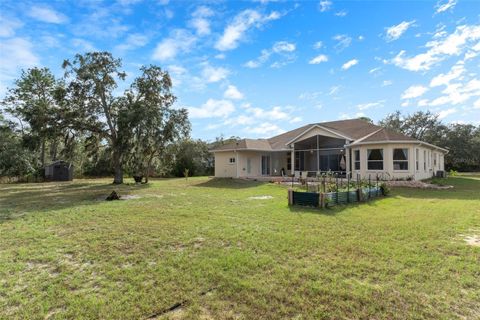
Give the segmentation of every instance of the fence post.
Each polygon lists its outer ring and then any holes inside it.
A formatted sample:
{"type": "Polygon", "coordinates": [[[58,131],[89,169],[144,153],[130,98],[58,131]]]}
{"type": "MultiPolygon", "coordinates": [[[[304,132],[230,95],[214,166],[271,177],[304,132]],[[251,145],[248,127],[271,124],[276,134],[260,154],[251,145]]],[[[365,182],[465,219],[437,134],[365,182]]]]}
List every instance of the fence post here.
{"type": "Polygon", "coordinates": [[[336,204],[340,203],[339,202],[338,195],[338,175],[336,175],[336,204]]]}
{"type": "Polygon", "coordinates": [[[288,189],[288,204],[289,206],[293,205],[293,189],[288,189]]]}
{"type": "Polygon", "coordinates": [[[351,177],[347,176],[347,203],[349,203],[349,188],[350,178],[351,177]]]}
{"type": "Polygon", "coordinates": [[[368,199],[369,201],[372,196],[370,193],[371,192],[372,184],[372,176],[370,173],[368,176],[368,199]]]}

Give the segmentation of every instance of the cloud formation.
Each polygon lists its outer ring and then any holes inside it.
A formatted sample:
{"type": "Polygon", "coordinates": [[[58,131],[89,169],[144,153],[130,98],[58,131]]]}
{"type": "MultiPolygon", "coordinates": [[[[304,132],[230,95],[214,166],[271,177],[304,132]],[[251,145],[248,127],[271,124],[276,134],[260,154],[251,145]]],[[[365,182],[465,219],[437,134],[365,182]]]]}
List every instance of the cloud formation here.
{"type": "Polygon", "coordinates": [[[256,10],[248,9],[239,13],[225,29],[222,35],[215,44],[215,48],[221,51],[233,50],[238,47],[240,41],[244,39],[247,31],[252,28],[259,28],[268,22],[279,19],[281,16],[280,12],[274,11],[267,15],[264,15],[256,10]]]}
{"type": "Polygon", "coordinates": [[[392,26],[386,29],[386,40],[389,42],[394,41],[400,38],[415,22],[415,20],[411,20],[413,21],[404,21],[397,25],[392,26]]]}

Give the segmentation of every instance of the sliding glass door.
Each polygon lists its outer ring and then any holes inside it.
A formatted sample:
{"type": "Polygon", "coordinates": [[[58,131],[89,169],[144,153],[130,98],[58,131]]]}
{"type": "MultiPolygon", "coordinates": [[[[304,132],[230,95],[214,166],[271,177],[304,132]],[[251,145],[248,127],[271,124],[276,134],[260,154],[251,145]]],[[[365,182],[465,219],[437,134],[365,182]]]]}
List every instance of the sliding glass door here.
{"type": "Polygon", "coordinates": [[[270,175],[270,156],[262,156],[261,171],[263,176],[264,175],[270,175]]]}

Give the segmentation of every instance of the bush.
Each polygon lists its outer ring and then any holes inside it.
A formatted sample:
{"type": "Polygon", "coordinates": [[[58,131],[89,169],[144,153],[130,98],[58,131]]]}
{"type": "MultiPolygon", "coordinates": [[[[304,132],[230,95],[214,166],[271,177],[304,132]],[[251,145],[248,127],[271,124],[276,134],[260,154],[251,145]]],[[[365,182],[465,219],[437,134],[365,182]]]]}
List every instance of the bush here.
{"type": "Polygon", "coordinates": [[[458,175],[458,171],[456,170],[451,169],[448,174],[453,177],[453,176],[457,176],[458,175]]]}
{"type": "Polygon", "coordinates": [[[386,183],[381,183],[380,187],[381,191],[384,196],[388,196],[389,192],[390,194],[390,189],[386,183]]]}

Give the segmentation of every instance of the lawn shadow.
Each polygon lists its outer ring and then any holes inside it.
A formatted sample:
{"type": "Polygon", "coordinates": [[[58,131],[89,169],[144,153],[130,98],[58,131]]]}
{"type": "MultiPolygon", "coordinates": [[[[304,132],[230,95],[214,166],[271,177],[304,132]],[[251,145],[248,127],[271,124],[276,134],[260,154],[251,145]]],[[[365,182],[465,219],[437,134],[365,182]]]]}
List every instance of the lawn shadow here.
{"type": "Polygon", "coordinates": [[[251,188],[258,187],[256,186],[267,184],[267,182],[256,181],[252,180],[237,179],[227,178],[212,178],[205,182],[200,183],[192,185],[194,187],[218,188],[238,189],[251,188]]]}
{"type": "Polygon", "coordinates": [[[93,183],[79,182],[60,182],[38,183],[4,184],[0,186],[0,224],[7,221],[20,218],[33,211],[45,211],[56,210],[85,205],[90,205],[106,198],[113,190],[117,191],[121,195],[135,194],[135,191],[151,187],[147,184],[142,184],[138,185],[132,184],[115,185],[102,183],[93,181],[93,183]]]}

